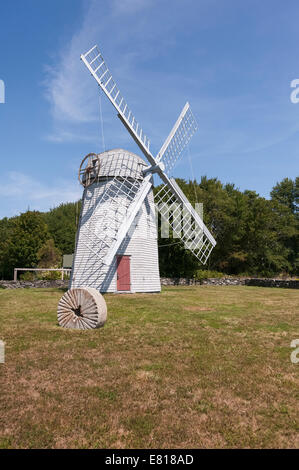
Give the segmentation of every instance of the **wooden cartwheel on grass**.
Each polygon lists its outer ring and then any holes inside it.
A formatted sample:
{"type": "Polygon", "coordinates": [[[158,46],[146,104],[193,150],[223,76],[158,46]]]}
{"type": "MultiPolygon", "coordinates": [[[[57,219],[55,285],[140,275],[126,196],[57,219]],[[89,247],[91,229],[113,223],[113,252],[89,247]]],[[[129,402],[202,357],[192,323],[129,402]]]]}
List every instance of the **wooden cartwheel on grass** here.
{"type": "Polygon", "coordinates": [[[69,289],[62,297],[59,302],[57,311],[58,321],[59,325],[65,328],[76,329],[82,329],[82,330],[98,328],[104,326],[107,318],[107,308],[106,303],[103,297],[96,289],[88,287],[77,288],[69,289]]]}

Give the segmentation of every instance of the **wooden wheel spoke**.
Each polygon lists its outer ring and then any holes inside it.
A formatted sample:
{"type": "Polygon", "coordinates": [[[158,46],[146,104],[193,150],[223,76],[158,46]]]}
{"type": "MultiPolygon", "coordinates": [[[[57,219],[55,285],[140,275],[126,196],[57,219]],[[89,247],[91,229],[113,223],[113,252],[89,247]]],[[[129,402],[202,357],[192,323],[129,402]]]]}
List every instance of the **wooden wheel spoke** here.
{"type": "Polygon", "coordinates": [[[99,173],[100,167],[98,155],[94,153],[89,153],[91,154],[86,155],[82,161],[79,170],[78,175],[78,179],[80,183],[81,184],[85,187],[87,187],[97,180],[99,173]],[[97,159],[96,165],[92,164],[95,159],[97,159]]]}
{"type": "Polygon", "coordinates": [[[96,289],[87,287],[69,289],[62,297],[59,302],[57,312],[58,322],[60,326],[73,329],[91,329],[103,326],[107,318],[107,310],[106,303],[103,297],[96,289]]]}

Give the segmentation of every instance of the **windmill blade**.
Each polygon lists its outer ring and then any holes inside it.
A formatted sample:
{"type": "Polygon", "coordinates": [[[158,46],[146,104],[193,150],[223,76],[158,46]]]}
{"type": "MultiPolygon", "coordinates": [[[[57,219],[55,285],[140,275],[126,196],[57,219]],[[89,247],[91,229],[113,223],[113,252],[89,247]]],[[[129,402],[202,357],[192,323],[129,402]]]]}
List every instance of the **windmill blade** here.
{"type": "Polygon", "coordinates": [[[110,265],[118,249],[131,226],[143,203],[152,186],[151,180],[152,176],[151,174],[146,175],[135,196],[132,202],[128,208],[126,216],[123,224],[118,229],[117,235],[108,252],[104,259],[104,263],[107,265],[110,265]]]}
{"type": "Polygon", "coordinates": [[[161,161],[163,162],[165,169],[165,173],[169,175],[171,171],[181,156],[184,149],[196,131],[198,127],[188,102],[187,102],[184,107],[180,115],[165,142],[160,150],[156,159],[157,163],[161,161]]]}
{"type": "Polygon", "coordinates": [[[169,224],[169,215],[172,220],[171,225],[176,236],[184,242],[185,248],[192,252],[202,264],[206,264],[208,258],[212,250],[216,244],[215,240],[200,217],[179,187],[174,179],[164,178],[165,183],[155,196],[155,202],[163,220],[169,224]]]}
{"type": "Polygon", "coordinates": [[[174,179],[169,177],[171,171],[181,156],[184,149],[197,129],[197,124],[191,110],[188,102],[187,102],[175,124],[157,156],[156,163],[159,168],[158,173],[164,183],[164,185],[155,197],[155,201],[162,218],[169,224],[169,210],[171,213],[173,233],[184,242],[185,248],[190,250],[204,265],[216,243],[216,242],[199,215],[192,206],[174,179]]]}
{"type": "Polygon", "coordinates": [[[97,45],[96,45],[86,53],[81,55],[82,60],[97,82],[117,111],[119,117],[136,142],[139,147],[153,166],[156,162],[149,149],[150,145],[150,141],[143,131],[132,112],[129,108],[113,78],[111,73],[105,62],[101,53],[99,50],[97,45]]]}

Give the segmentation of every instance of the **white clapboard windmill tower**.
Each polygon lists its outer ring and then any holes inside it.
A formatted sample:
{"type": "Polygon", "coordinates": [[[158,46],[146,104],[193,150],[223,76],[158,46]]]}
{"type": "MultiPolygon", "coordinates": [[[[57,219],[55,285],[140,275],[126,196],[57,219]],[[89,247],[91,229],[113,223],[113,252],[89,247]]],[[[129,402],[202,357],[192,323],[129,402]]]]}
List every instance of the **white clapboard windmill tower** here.
{"type": "Polygon", "coordinates": [[[118,148],[98,154],[89,154],[82,162],[79,173],[79,178],[84,187],[81,212],[70,284],[70,288],[88,287],[96,289],[100,292],[160,292],[157,237],[156,207],[167,222],[169,217],[169,207],[171,207],[172,228],[177,237],[181,238],[185,245],[198,259],[201,263],[205,264],[216,242],[199,215],[189,202],[171,175],[174,167],[197,127],[188,102],[184,107],[178,119],[158,154],[154,157],[150,150],[150,143],[120,92],[97,46],[95,46],[86,53],[81,55],[81,59],[116,110],[118,117],[139,147],[148,163],[135,154],[118,148]],[[158,174],[164,184],[153,200],[153,173],[158,174]]]}

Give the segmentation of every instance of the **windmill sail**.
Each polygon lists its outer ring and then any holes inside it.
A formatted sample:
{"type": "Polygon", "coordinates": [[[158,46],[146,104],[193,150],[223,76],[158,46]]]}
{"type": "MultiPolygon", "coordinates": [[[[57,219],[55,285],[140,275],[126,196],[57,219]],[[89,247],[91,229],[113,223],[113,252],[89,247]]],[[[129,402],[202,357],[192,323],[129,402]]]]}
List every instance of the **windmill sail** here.
{"type": "Polygon", "coordinates": [[[179,159],[182,155],[184,149],[190,140],[197,129],[197,124],[193,115],[190,107],[188,102],[187,102],[174,126],[158,154],[157,161],[162,161],[164,165],[166,174],[170,175],[171,171],[174,167],[179,159]]]}
{"type": "Polygon", "coordinates": [[[86,53],[81,55],[82,60],[97,82],[117,111],[119,116],[130,132],[144,153],[149,153],[150,141],[139,124],[134,115],[127,104],[114,80],[110,71],[106,64],[100,51],[99,50],[97,45],[96,45],[86,53]]]}
{"type": "Polygon", "coordinates": [[[181,239],[184,244],[186,249],[190,250],[202,264],[206,264],[208,258],[212,250],[217,243],[203,222],[200,216],[189,202],[177,184],[174,179],[170,179],[168,185],[164,184],[155,197],[155,203],[165,223],[169,223],[171,217],[171,225],[176,236],[181,239]]]}
{"type": "Polygon", "coordinates": [[[190,250],[197,258],[201,263],[205,264],[212,250],[216,244],[216,241],[205,225],[202,219],[192,206],[174,179],[169,177],[172,170],[183,153],[186,146],[197,129],[197,124],[190,108],[189,103],[186,103],[179,117],[158,154],[157,162],[163,162],[164,168],[159,174],[164,184],[155,197],[156,206],[165,222],[169,222],[169,211],[171,211],[172,227],[175,235],[183,241],[186,249],[190,250]]]}
{"type": "MultiPolygon", "coordinates": [[[[148,172],[157,172],[165,185],[156,196],[156,202],[162,216],[165,217],[166,204],[177,203],[185,215],[182,220],[185,230],[180,235],[187,249],[191,250],[201,263],[205,264],[216,242],[198,214],[174,180],[170,178],[172,170],[181,157],[186,146],[197,129],[197,125],[188,102],[184,107],[179,117],[162,147],[156,158],[150,152],[150,142],[122,96],[97,46],[95,46],[86,53],[81,55],[82,60],[117,111],[119,117],[151,165],[148,172]]],[[[130,201],[130,205],[126,209],[126,215],[114,235],[113,241],[107,238],[107,250],[102,262],[110,262],[115,254],[119,245],[129,229],[133,219],[146,196],[146,190],[150,177],[145,177],[143,188],[139,187],[134,198],[130,201]]],[[[175,214],[175,219],[179,215],[175,214]]]]}

